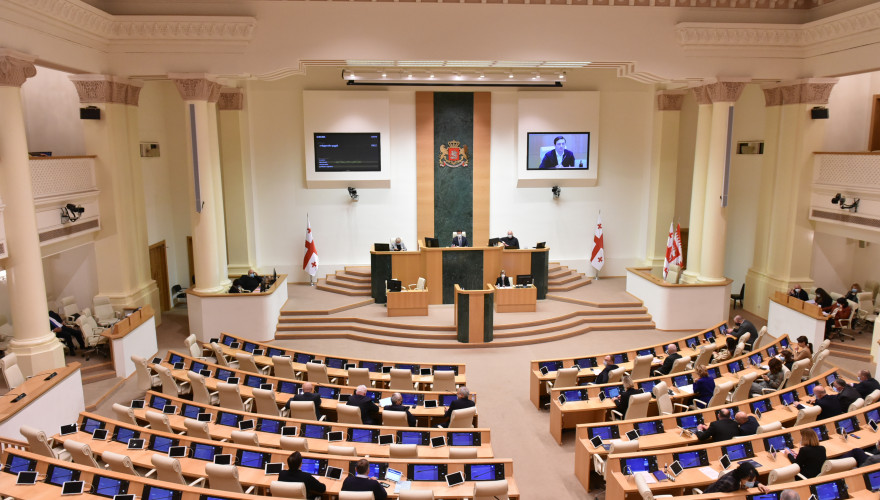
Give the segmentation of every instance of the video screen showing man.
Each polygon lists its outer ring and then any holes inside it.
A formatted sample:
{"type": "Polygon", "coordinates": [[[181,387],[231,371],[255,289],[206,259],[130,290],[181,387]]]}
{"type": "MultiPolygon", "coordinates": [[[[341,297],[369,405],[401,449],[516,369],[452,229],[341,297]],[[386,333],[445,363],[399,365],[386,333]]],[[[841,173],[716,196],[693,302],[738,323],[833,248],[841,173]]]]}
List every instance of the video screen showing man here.
{"type": "Polygon", "coordinates": [[[543,158],[539,169],[548,169],[557,168],[558,166],[567,167],[574,167],[575,161],[574,153],[566,148],[565,150],[566,140],[563,136],[558,136],[554,138],[554,149],[546,153],[543,158]]]}
{"type": "Polygon", "coordinates": [[[528,154],[527,161],[527,170],[546,170],[589,169],[590,143],[590,132],[554,132],[550,133],[528,132],[527,137],[528,154]]]}

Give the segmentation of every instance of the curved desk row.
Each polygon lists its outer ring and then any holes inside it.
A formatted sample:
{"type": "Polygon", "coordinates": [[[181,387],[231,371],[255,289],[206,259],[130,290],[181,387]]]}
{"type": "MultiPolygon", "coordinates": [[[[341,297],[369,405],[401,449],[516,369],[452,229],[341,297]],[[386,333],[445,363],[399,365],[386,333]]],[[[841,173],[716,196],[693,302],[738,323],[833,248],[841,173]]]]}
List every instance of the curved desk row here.
{"type": "Polygon", "coordinates": [[[73,362],[63,367],[38,373],[0,398],[0,436],[15,440],[21,440],[19,429],[23,425],[54,429],[74,419],[85,408],[80,367],[80,363],[73,362]]]}

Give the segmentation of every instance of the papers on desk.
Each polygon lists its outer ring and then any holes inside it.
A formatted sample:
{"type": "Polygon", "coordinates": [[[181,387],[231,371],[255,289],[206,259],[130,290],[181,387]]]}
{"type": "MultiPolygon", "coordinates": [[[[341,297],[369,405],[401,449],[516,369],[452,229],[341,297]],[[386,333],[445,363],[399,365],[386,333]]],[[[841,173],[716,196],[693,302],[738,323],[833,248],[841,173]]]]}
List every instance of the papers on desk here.
{"type": "Polygon", "coordinates": [[[652,365],[655,365],[662,364],[662,360],[659,358],[658,357],[654,357],[652,361],[652,365]]]}
{"type": "Polygon", "coordinates": [[[384,398],[380,399],[379,404],[380,407],[388,406],[392,404],[390,396],[386,398],[384,398]]]}
{"type": "Polygon", "coordinates": [[[644,471],[640,471],[642,472],[636,472],[636,474],[640,475],[644,478],[646,483],[649,484],[656,483],[658,482],[656,478],[652,473],[644,471]]]}
{"type": "Polygon", "coordinates": [[[400,481],[395,484],[394,493],[398,493],[402,491],[406,491],[411,489],[411,481],[400,481]]]}
{"type": "Polygon", "coordinates": [[[693,394],[693,386],[694,385],[691,384],[687,385],[678,387],[678,390],[687,394],[693,394]]]}
{"type": "Polygon", "coordinates": [[[602,368],[601,368],[595,367],[597,368],[593,368],[593,373],[594,375],[598,375],[602,372],[602,368]]]}
{"type": "Polygon", "coordinates": [[[769,365],[759,365],[760,368],[764,370],[769,370],[769,365]]]}
{"type": "Polygon", "coordinates": [[[719,472],[710,467],[706,466],[705,467],[701,467],[697,469],[711,480],[716,480],[719,476],[719,472]]]}

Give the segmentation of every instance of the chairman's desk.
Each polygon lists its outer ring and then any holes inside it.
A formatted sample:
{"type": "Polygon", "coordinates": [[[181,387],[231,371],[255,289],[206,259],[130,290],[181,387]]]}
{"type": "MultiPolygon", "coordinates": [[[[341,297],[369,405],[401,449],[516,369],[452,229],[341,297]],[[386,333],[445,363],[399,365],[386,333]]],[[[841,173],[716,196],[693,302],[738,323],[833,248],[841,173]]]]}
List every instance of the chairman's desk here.
{"type": "MultiPolygon", "coordinates": [[[[562,444],[562,432],[566,429],[574,428],[579,424],[605,421],[606,412],[615,406],[609,397],[603,401],[599,399],[598,392],[608,387],[620,387],[619,383],[608,384],[568,387],[553,387],[551,391],[550,406],[550,432],[558,444],[562,444]],[[589,399],[581,401],[572,401],[561,404],[557,398],[562,391],[586,389],[589,399]]],[[[707,366],[711,370],[717,368],[720,373],[715,378],[716,383],[732,382],[737,383],[742,376],[749,373],[762,373],[766,371],[759,365],[749,367],[749,358],[760,354],[762,363],[768,359],[768,348],[773,352],[781,348],[781,341],[786,337],[782,337],[773,343],[761,349],[736,358],[732,358],[721,363],[707,366]],[[732,365],[737,367],[742,364],[742,369],[733,372],[732,365]]],[[[684,390],[672,384],[672,379],[676,377],[690,375],[692,379],[695,372],[691,370],[660,377],[653,377],[634,381],[639,386],[641,382],[656,381],[663,380],[674,394],[670,396],[674,403],[685,404],[693,398],[693,392],[684,390]]],[[[651,406],[656,414],[656,399],[651,399],[651,406]]]]}
{"type": "MultiPolygon", "coordinates": [[[[212,371],[212,377],[205,377],[205,384],[209,391],[216,391],[218,384],[225,381],[215,378],[219,370],[225,370],[240,379],[239,390],[243,398],[253,398],[253,386],[246,385],[249,380],[257,387],[263,383],[272,383],[274,388],[276,404],[283,407],[295,394],[296,390],[301,388],[302,381],[285,379],[271,376],[262,375],[209,363],[171,351],[168,352],[168,361],[163,361],[163,365],[169,368],[173,377],[178,381],[190,383],[186,372],[191,370],[194,362],[212,371]],[[290,385],[292,392],[278,392],[282,387],[282,382],[290,385]],[[175,359],[185,364],[183,369],[174,369],[175,359]]],[[[447,408],[440,403],[437,408],[426,408],[421,405],[410,411],[422,426],[430,426],[442,420],[447,408]]],[[[370,389],[374,392],[380,393],[381,398],[390,398],[393,393],[398,392],[417,395],[422,401],[426,399],[442,401],[441,396],[453,394],[448,392],[428,391],[403,391],[388,389],[370,389]]],[[[337,399],[321,399],[321,411],[335,416],[338,403],[337,399]]],[[[354,394],[355,387],[330,384],[315,384],[316,387],[325,387],[332,388],[340,394],[354,394]]],[[[471,399],[476,401],[477,393],[470,392],[471,399]]],[[[477,425],[477,417],[475,414],[474,425],[477,425]]]]}
{"type": "MultiPolygon", "coordinates": [[[[253,357],[257,366],[275,368],[271,356],[290,356],[294,371],[307,378],[307,368],[305,360],[319,361],[327,367],[328,377],[348,381],[348,371],[342,368],[333,368],[331,364],[343,366],[347,363],[352,363],[370,369],[370,378],[374,383],[387,387],[390,381],[390,374],[381,372],[382,367],[387,366],[410,369],[415,372],[419,372],[423,368],[430,368],[432,372],[436,370],[451,370],[456,373],[455,380],[456,385],[466,385],[466,365],[462,363],[417,363],[359,358],[339,358],[322,354],[284,348],[270,344],[251,341],[246,338],[224,333],[220,339],[221,348],[226,356],[233,357],[237,353],[246,352],[251,353],[258,348],[264,350],[265,355],[253,357]],[[238,341],[241,345],[239,349],[232,349],[231,344],[238,341]]],[[[423,387],[433,383],[433,375],[417,375],[413,374],[413,383],[423,387]]]]}
{"type": "MultiPolygon", "coordinates": [[[[589,382],[604,368],[602,364],[605,356],[611,356],[613,360],[618,356],[625,356],[626,361],[614,363],[628,372],[632,370],[635,358],[642,352],[649,351],[654,355],[662,354],[668,344],[676,344],[682,356],[689,356],[694,360],[699,353],[700,348],[707,343],[722,335],[719,330],[727,323],[720,323],[712,328],[677,340],[633,350],[610,352],[593,356],[581,356],[565,358],[534,360],[530,362],[530,399],[535,407],[539,409],[545,404],[549,395],[547,391],[547,382],[554,382],[559,368],[572,368],[577,362],[580,368],[578,375],[578,381],[589,382]],[[548,366],[548,373],[544,375],[541,371],[542,366],[548,366]]],[[[724,347],[716,344],[717,348],[724,347]]]]}
{"type": "Polygon", "coordinates": [[[177,406],[176,413],[167,414],[170,427],[176,431],[187,431],[184,421],[188,418],[196,419],[198,414],[211,414],[211,419],[208,425],[208,431],[214,440],[231,440],[232,432],[238,430],[238,422],[252,420],[261,447],[282,448],[280,429],[285,426],[297,428],[297,436],[307,440],[310,452],[326,453],[330,444],[354,446],[359,456],[373,456],[388,457],[390,447],[378,444],[376,437],[383,434],[398,436],[400,432],[411,432],[428,433],[430,438],[442,436],[446,439],[448,446],[434,448],[428,445],[418,445],[418,456],[424,458],[448,458],[450,448],[459,446],[476,448],[479,458],[492,458],[490,429],[482,428],[454,429],[438,428],[421,428],[363,425],[299,419],[239,411],[204,404],[148,390],[144,398],[146,404],[145,408],[133,409],[136,419],[146,422],[146,412],[150,410],[160,412],[168,405],[177,406]],[[343,441],[330,443],[325,437],[321,438],[304,436],[303,425],[309,425],[323,433],[338,431],[343,432],[343,441]],[[475,446],[451,445],[454,434],[466,433],[471,436],[455,436],[480,442],[475,446]],[[354,429],[369,431],[371,442],[352,440],[354,429]]]}
{"type": "Polygon", "coordinates": [[[513,287],[495,287],[494,292],[494,298],[495,312],[501,313],[514,312],[536,312],[537,287],[525,287],[521,288],[513,287]]]}
{"type": "Polygon", "coordinates": [[[454,285],[459,284],[462,289],[481,290],[484,283],[495,283],[502,269],[513,279],[518,275],[532,275],[539,300],[546,298],[549,266],[549,248],[512,250],[507,250],[500,246],[490,247],[458,247],[428,248],[422,244],[420,250],[411,252],[371,251],[371,294],[377,303],[386,303],[386,280],[399,279],[404,286],[417,283],[419,277],[425,278],[428,289],[428,304],[452,304],[454,300],[454,285]]]}
{"type": "Polygon", "coordinates": [[[429,288],[421,290],[404,290],[397,292],[387,292],[387,315],[390,317],[413,316],[428,316],[428,308],[429,288]]]}
{"type": "Polygon", "coordinates": [[[628,431],[641,429],[639,440],[639,450],[648,450],[686,446],[700,442],[692,432],[682,433],[682,423],[690,424],[701,423],[708,425],[717,419],[717,412],[723,409],[729,409],[733,415],[740,410],[754,415],[754,409],[763,406],[773,408],[762,413],[759,423],[763,425],[777,420],[787,427],[796,421],[800,411],[791,405],[785,405],[782,396],[792,392],[797,393],[797,400],[803,406],[811,406],[805,402],[812,397],[812,387],[826,384],[829,378],[837,376],[836,370],[831,369],[814,378],[787,389],[741,401],[699,410],[628,420],[577,425],[575,448],[575,475],[587,491],[591,490],[590,483],[593,466],[593,455],[605,457],[610,453],[603,447],[594,447],[589,441],[596,436],[602,437],[606,444],[612,439],[623,439],[628,431]],[[646,433],[656,431],[659,425],[664,431],[649,435],[646,433]]]}
{"type": "MultiPolygon", "coordinates": [[[[137,427],[120,422],[104,420],[108,435],[108,440],[95,440],[89,433],[81,431],[63,436],[59,435],[53,436],[57,442],[74,441],[88,444],[96,456],[100,456],[105,450],[129,456],[135,466],[153,469],[151,458],[153,454],[168,454],[147,447],[158,448],[156,439],[164,441],[162,449],[167,445],[188,446],[189,456],[178,459],[184,476],[190,478],[207,477],[205,467],[208,461],[192,457],[194,448],[200,445],[211,458],[217,454],[231,454],[238,464],[239,480],[244,488],[254,486],[265,491],[277,476],[265,474],[263,463],[285,463],[291,452],[282,450],[214,441],[137,427]],[[119,428],[126,429],[125,433],[145,440],[145,450],[127,450],[127,438],[124,443],[117,439],[119,428]],[[252,454],[253,464],[260,463],[259,468],[240,464],[245,453],[252,454]]],[[[444,464],[450,473],[464,470],[466,464],[500,464],[503,469],[504,479],[508,480],[510,497],[518,497],[519,493],[513,478],[513,459],[494,458],[488,459],[397,459],[371,460],[403,472],[407,476],[408,465],[423,465],[444,464]]],[[[432,489],[439,498],[465,498],[473,495],[473,480],[449,489],[444,482],[424,481],[413,481],[412,489],[432,489]]],[[[354,470],[354,466],[361,457],[353,457],[304,452],[303,459],[319,459],[323,465],[342,468],[344,474],[354,470]]],[[[326,498],[338,495],[343,481],[320,477],[318,479],[327,486],[326,498]]],[[[390,486],[387,490],[392,498],[394,487],[390,486]]],[[[94,414],[83,413],[86,417],[97,418],[94,414]]]]}
{"type": "Polygon", "coordinates": [[[825,448],[827,459],[833,459],[855,448],[868,448],[875,445],[880,435],[869,427],[867,420],[880,418],[880,402],[860,410],[833,418],[761,434],[737,438],[719,443],[709,443],[661,450],[656,453],[642,451],[611,455],[606,462],[606,497],[620,499],[638,495],[634,479],[624,473],[623,461],[628,459],[656,457],[656,467],[662,470],[665,464],[670,464],[679,459],[679,454],[691,452],[705,453],[706,462],[702,466],[686,469],[673,482],[667,481],[653,482],[649,484],[652,491],[680,495],[692,488],[702,488],[715,482],[721,470],[720,460],[723,455],[733,455],[731,469],[736,467],[736,448],[745,443],[749,456],[741,458],[755,460],[761,466],[756,466],[759,474],[764,477],[773,470],[791,463],[780,451],[774,458],[769,451],[770,439],[781,436],[790,441],[796,452],[800,445],[800,429],[810,429],[823,434],[824,439],[820,437],[821,445],[825,448]],[[836,434],[836,427],[841,420],[848,420],[855,430],[847,440],[836,434]]]}

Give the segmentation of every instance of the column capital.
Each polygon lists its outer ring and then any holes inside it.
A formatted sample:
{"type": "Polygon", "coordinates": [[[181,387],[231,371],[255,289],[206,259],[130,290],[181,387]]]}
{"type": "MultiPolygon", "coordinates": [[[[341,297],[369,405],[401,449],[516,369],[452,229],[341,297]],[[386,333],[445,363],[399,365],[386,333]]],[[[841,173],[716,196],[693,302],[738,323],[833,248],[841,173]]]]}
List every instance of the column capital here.
{"type": "Polygon", "coordinates": [[[239,111],[243,109],[243,99],[244,95],[241,88],[223,87],[220,91],[218,103],[218,110],[235,110],[239,111]]]}
{"type": "Polygon", "coordinates": [[[683,105],[684,97],[686,92],[683,90],[662,90],[657,92],[657,111],[680,111],[683,105]]]}
{"type": "Polygon", "coordinates": [[[813,104],[822,105],[827,104],[834,85],[838,82],[838,78],[810,78],[762,85],[765,97],[765,106],[774,106],[792,104],[813,104]]]}
{"type": "Polygon", "coordinates": [[[709,97],[707,86],[703,85],[691,87],[698,105],[707,105],[712,103],[710,96],[709,97]]]}
{"type": "Polygon", "coordinates": [[[27,79],[36,75],[36,68],[34,64],[36,57],[20,52],[9,49],[0,48],[0,86],[11,87],[20,87],[27,79]]]}
{"type": "Polygon", "coordinates": [[[91,104],[114,103],[138,106],[139,94],[144,82],[137,80],[130,80],[126,78],[111,75],[93,74],[69,75],[69,78],[76,88],[81,104],[91,104]]]}
{"type": "Polygon", "coordinates": [[[733,103],[737,101],[745,87],[745,85],[751,81],[749,78],[721,78],[717,79],[710,79],[703,81],[710,99],[712,103],[722,103],[724,102],[733,103]]]}
{"type": "Polygon", "coordinates": [[[222,85],[214,80],[212,75],[201,73],[183,73],[181,74],[169,74],[168,77],[173,80],[180,94],[184,101],[205,101],[215,103],[219,100],[222,85]]]}

